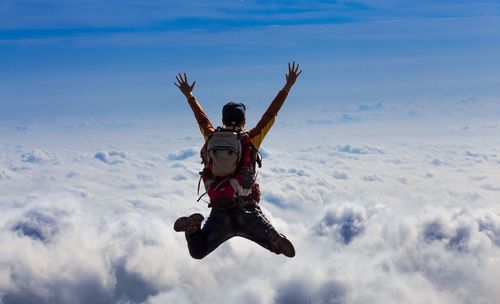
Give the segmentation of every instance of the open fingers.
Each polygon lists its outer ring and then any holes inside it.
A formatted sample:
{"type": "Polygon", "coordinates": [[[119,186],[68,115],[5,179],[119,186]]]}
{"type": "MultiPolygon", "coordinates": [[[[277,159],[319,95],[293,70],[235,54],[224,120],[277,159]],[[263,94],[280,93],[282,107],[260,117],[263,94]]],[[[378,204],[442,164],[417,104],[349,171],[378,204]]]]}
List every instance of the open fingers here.
{"type": "Polygon", "coordinates": [[[292,63],[288,63],[288,71],[289,75],[291,73],[297,73],[299,70],[299,64],[294,61],[292,63]]]}
{"type": "Polygon", "coordinates": [[[179,73],[177,77],[176,76],[178,83],[179,81],[180,86],[181,85],[186,82],[186,81],[181,73],[179,73]]]}

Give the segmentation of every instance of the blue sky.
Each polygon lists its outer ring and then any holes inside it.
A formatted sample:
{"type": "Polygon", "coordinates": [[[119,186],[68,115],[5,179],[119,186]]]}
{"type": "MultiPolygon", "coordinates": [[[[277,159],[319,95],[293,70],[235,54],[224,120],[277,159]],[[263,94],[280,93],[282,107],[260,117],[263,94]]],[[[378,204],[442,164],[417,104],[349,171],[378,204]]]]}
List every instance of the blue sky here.
{"type": "Polygon", "coordinates": [[[305,71],[291,94],[287,106],[297,109],[314,106],[320,107],[334,103],[433,101],[472,98],[493,100],[500,98],[500,1],[187,1],[61,1],[5,1],[0,2],[0,116],[4,119],[45,118],[80,115],[131,116],[147,114],[189,114],[182,97],[172,84],[175,73],[184,71],[197,82],[196,94],[211,114],[217,115],[221,105],[230,100],[241,100],[262,110],[283,84],[286,63],[291,60],[299,61],[305,71]]]}

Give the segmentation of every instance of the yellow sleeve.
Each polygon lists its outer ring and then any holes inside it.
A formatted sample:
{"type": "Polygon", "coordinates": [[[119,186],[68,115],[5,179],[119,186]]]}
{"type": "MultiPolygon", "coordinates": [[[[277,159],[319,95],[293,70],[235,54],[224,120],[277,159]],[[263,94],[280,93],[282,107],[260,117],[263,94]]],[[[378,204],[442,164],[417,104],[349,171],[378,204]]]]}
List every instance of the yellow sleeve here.
{"type": "Polygon", "coordinates": [[[282,106],[288,94],[286,91],[282,90],[277,95],[259,121],[256,126],[249,131],[249,136],[253,145],[258,149],[262,143],[265,137],[273,125],[275,121],[278,112],[282,106]]]}
{"type": "Polygon", "coordinates": [[[259,149],[265,137],[273,125],[276,119],[276,117],[273,117],[261,130],[260,132],[250,139],[253,145],[258,149],[259,149]]]}

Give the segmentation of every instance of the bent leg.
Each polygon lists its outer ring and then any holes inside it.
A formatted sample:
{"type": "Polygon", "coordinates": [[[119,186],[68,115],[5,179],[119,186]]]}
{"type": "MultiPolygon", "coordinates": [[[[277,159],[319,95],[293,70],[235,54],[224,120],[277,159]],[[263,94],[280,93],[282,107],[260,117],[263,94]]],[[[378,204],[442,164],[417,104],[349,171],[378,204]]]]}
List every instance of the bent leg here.
{"type": "Polygon", "coordinates": [[[258,205],[251,205],[253,206],[248,206],[243,209],[238,217],[238,223],[236,235],[246,238],[255,242],[265,248],[269,250],[274,252],[272,246],[267,237],[268,231],[274,228],[268,219],[264,215],[262,211],[258,205]]]}
{"type": "Polygon", "coordinates": [[[203,227],[203,228],[192,234],[186,233],[186,238],[190,254],[194,259],[201,259],[203,258],[214,250],[221,244],[235,235],[232,221],[230,216],[226,212],[213,208],[203,227]]]}
{"type": "Polygon", "coordinates": [[[245,207],[237,218],[237,228],[236,235],[246,238],[277,254],[283,254],[289,257],[293,257],[295,254],[295,250],[291,242],[282,235],[278,233],[268,219],[267,219],[258,205],[254,205],[245,207]]]}

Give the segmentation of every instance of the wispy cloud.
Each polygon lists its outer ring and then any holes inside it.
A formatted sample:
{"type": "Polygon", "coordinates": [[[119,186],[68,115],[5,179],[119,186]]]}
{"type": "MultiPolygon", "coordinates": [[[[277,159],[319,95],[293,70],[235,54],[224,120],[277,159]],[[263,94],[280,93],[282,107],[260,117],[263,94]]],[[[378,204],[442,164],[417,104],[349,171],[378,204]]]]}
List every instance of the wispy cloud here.
{"type": "MultiPolygon", "coordinates": [[[[334,103],[354,103],[367,111],[341,111],[311,118],[310,122],[319,126],[361,122],[375,115],[377,101],[394,101],[456,99],[468,96],[483,98],[497,98],[498,50],[500,18],[494,16],[496,3],[463,1],[445,5],[445,2],[352,1],[230,1],[214,2],[198,1],[106,1],[26,1],[0,1],[0,45],[2,56],[0,63],[0,115],[12,119],[30,116],[50,116],[100,112],[106,115],[117,112],[132,113],[162,110],[176,113],[179,95],[173,85],[167,86],[169,77],[179,71],[186,71],[198,80],[196,94],[208,108],[221,100],[243,98],[263,104],[282,84],[284,68],[288,60],[298,60],[305,69],[296,93],[290,97],[291,103],[325,106],[334,103]]],[[[413,108],[399,114],[404,117],[421,115],[420,109],[413,108]]]]}
{"type": "Polygon", "coordinates": [[[411,19],[456,18],[482,16],[492,16],[499,4],[488,2],[471,3],[467,2],[451,4],[429,3],[409,3],[389,2],[316,1],[312,2],[298,1],[287,3],[272,3],[264,1],[223,1],[215,3],[208,3],[201,1],[178,2],[172,1],[156,1],[145,3],[134,1],[109,1],[105,3],[94,1],[65,1],[54,0],[41,3],[34,1],[4,1],[0,11],[0,40],[5,42],[42,40],[55,42],[75,39],[106,38],[124,34],[142,36],[158,35],[182,31],[193,31],[222,32],[242,29],[277,26],[319,25],[411,19]]]}

